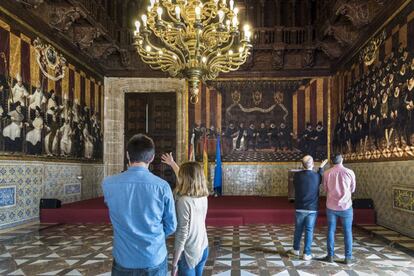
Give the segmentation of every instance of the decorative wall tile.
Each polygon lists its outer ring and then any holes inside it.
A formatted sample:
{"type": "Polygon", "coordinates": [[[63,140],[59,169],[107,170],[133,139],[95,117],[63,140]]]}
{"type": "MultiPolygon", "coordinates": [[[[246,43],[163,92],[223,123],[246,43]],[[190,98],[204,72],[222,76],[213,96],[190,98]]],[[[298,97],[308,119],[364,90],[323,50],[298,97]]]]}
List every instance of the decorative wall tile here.
{"type": "Polygon", "coordinates": [[[83,178],[82,183],[83,183],[82,188],[82,200],[93,198],[97,196],[103,196],[102,187],[101,189],[101,184],[104,177],[104,169],[103,165],[82,164],[82,170],[81,170],[83,178]]]}
{"type": "Polygon", "coordinates": [[[414,188],[411,189],[398,187],[393,187],[393,207],[400,210],[414,213],[414,188]]]}
{"type": "Polygon", "coordinates": [[[6,188],[11,186],[15,186],[15,205],[7,208],[0,208],[0,227],[7,225],[34,219],[38,218],[39,214],[39,203],[42,196],[42,186],[43,170],[42,166],[35,162],[31,163],[3,161],[5,162],[0,162],[0,188],[6,188]]]}
{"type": "Polygon", "coordinates": [[[359,197],[367,197],[373,199],[377,215],[377,223],[405,234],[414,237],[414,213],[409,212],[394,208],[394,187],[398,187],[399,189],[410,190],[414,189],[414,161],[400,161],[396,162],[382,162],[360,163],[350,163],[345,165],[355,171],[357,184],[356,193],[359,197]]]}
{"type": "Polygon", "coordinates": [[[45,187],[44,196],[47,198],[56,198],[62,201],[62,203],[68,203],[81,200],[81,194],[65,194],[65,185],[80,185],[81,181],[77,178],[82,176],[81,171],[81,164],[54,164],[50,163],[45,165],[45,170],[44,189],[45,187]]]}
{"type": "Polygon", "coordinates": [[[16,205],[16,186],[6,186],[4,187],[0,187],[0,208],[9,207],[11,207],[16,205]]]}
{"type": "Polygon", "coordinates": [[[96,197],[102,194],[99,188],[103,178],[103,164],[52,163],[48,162],[4,161],[0,161],[0,228],[18,224],[26,221],[39,219],[39,204],[41,198],[55,198],[60,199],[63,203],[67,203],[96,197]],[[12,206],[11,191],[10,187],[15,187],[15,204],[12,206]]]}
{"type": "MultiPolygon", "coordinates": [[[[222,169],[223,181],[223,195],[247,195],[270,196],[287,196],[288,178],[288,171],[291,169],[298,169],[298,163],[264,164],[256,163],[258,164],[247,164],[223,163],[222,169]]],[[[214,175],[214,163],[210,163],[210,183],[213,183],[214,175]]]]}
{"type": "Polygon", "coordinates": [[[64,187],[64,194],[67,195],[80,195],[81,193],[81,185],[80,183],[78,184],[65,184],[64,187]]]}

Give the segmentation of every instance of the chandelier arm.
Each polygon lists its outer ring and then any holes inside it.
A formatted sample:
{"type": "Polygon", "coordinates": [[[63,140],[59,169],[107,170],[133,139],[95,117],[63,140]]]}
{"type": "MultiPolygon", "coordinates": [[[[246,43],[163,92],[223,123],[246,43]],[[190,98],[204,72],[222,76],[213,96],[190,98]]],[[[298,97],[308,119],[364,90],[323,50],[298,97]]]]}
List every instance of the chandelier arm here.
{"type": "Polygon", "coordinates": [[[148,36],[147,34],[144,38],[145,43],[150,47],[156,50],[154,51],[147,51],[142,45],[140,48],[143,53],[146,54],[145,57],[151,56],[151,57],[156,59],[158,57],[154,56],[157,55],[157,52],[162,51],[162,48],[159,47],[154,44],[149,40],[148,36]]]}
{"type": "Polygon", "coordinates": [[[235,38],[233,35],[231,41],[227,42],[229,43],[226,47],[219,49],[221,48],[217,48],[210,52],[211,53],[207,55],[207,60],[209,60],[213,57],[221,57],[216,55],[219,53],[223,53],[221,54],[225,55],[224,52],[226,52],[231,49],[234,45],[235,38]]]}
{"type": "Polygon", "coordinates": [[[210,64],[211,64],[210,70],[211,69],[212,70],[215,68],[219,68],[219,70],[224,70],[227,72],[236,70],[246,61],[247,57],[247,53],[245,53],[245,54],[228,57],[229,58],[224,57],[220,57],[220,59],[213,59],[210,64]]]}
{"type": "Polygon", "coordinates": [[[174,64],[175,61],[165,56],[156,56],[152,53],[149,53],[145,51],[145,50],[141,48],[141,59],[142,59],[144,63],[148,64],[152,69],[158,70],[167,71],[172,75],[177,75],[178,69],[174,64]],[[174,70],[170,70],[171,67],[174,70]]]}
{"type": "MultiPolygon", "coordinates": [[[[153,55],[158,51],[163,51],[164,50],[159,47],[157,46],[155,46],[149,39],[147,35],[145,40],[148,45],[152,48],[156,49],[156,51],[152,51],[151,54],[152,55],[153,55]]],[[[181,68],[184,62],[178,57],[177,56],[177,60],[176,60],[172,58],[174,60],[173,63],[174,65],[174,62],[178,62],[181,68]]],[[[169,53],[170,53],[171,57],[175,54],[176,56],[176,53],[167,49],[163,49],[168,51],[166,52],[169,53]]],[[[141,48],[147,53],[149,52],[144,49],[145,48],[141,48]]]]}
{"type": "Polygon", "coordinates": [[[221,52],[223,53],[229,51],[234,45],[235,40],[235,36],[233,35],[232,34],[231,39],[228,43],[224,48],[221,48],[221,52]]]}
{"type": "MultiPolygon", "coordinates": [[[[206,27],[202,34],[203,40],[206,41],[211,37],[215,38],[218,42],[221,42],[223,40],[223,36],[227,37],[226,38],[225,40],[228,40],[228,36],[226,33],[222,32],[217,32],[217,29],[221,28],[219,23],[214,23],[216,24],[211,24],[206,27]]],[[[221,43],[217,43],[218,46],[221,43]]]]}
{"type": "Polygon", "coordinates": [[[218,63],[224,62],[228,59],[225,58],[227,57],[223,55],[217,56],[218,55],[214,56],[211,60],[209,64],[211,65],[209,66],[213,66],[218,63]]]}
{"type": "Polygon", "coordinates": [[[150,12],[149,10],[147,13],[147,28],[153,31],[153,32],[157,31],[156,26],[155,28],[157,18],[157,14],[155,10],[155,7],[153,7],[150,12]]]}
{"type": "Polygon", "coordinates": [[[164,48],[162,50],[160,47],[160,49],[162,52],[162,54],[158,53],[159,54],[155,53],[152,55],[154,55],[156,59],[161,60],[166,60],[170,62],[171,64],[172,65],[178,63],[179,66],[182,66],[182,64],[181,60],[174,59],[173,56],[176,55],[175,52],[172,51],[164,48]]]}
{"type": "Polygon", "coordinates": [[[204,36],[213,32],[213,29],[215,29],[217,25],[220,25],[217,23],[213,24],[206,25],[206,26],[203,31],[203,36],[204,36]]]}
{"type": "Polygon", "coordinates": [[[209,68],[209,72],[210,72],[214,73],[218,75],[221,72],[225,73],[230,71],[226,68],[228,67],[227,60],[222,60],[211,64],[209,68]]]}
{"type": "Polygon", "coordinates": [[[185,56],[183,52],[178,48],[170,43],[170,42],[166,40],[164,36],[160,36],[159,38],[169,50],[179,57],[182,62],[184,63],[185,61],[185,56]]]}
{"type": "Polygon", "coordinates": [[[171,2],[167,0],[163,0],[162,2],[162,6],[164,6],[170,19],[174,22],[172,23],[181,23],[179,22],[181,21],[177,20],[176,15],[172,13],[174,11],[175,14],[175,7],[171,2]]]}
{"type": "Polygon", "coordinates": [[[203,15],[204,15],[206,19],[203,20],[202,23],[205,26],[210,24],[210,23],[217,15],[218,8],[217,5],[215,5],[213,1],[209,1],[209,2],[203,4],[203,15]]]}
{"type": "MultiPolygon", "coordinates": [[[[162,49],[158,46],[157,46],[150,41],[148,34],[145,34],[144,36],[144,40],[145,44],[146,44],[150,47],[156,49],[156,51],[158,51],[162,49]]],[[[149,52],[149,51],[145,51],[148,52],[149,52]]],[[[152,51],[150,51],[151,52],[152,54],[152,51]]]]}
{"type": "Polygon", "coordinates": [[[181,16],[183,20],[183,22],[192,23],[188,15],[187,14],[187,8],[191,6],[190,2],[189,4],[188,2],[186,6],[184,2],[180,4],[180,2],[179,4],[177,0],[177,3],[179,6],[181,10],[181,16]]]}
{"type": "Polygon", "coordinates": [[[181,48],[185,49],[184,50],[184,54],[183,52],[184,59],[183,59],[185,63],[186,58],[185,60],[186,53],[189,58],[190,52],[190,51],[187,44],[184,41],[183,36],[181,31],[179,31],[178,34],[179,41],[181,45],[181,48]]]}
{"type": "Polygon", "coordinates": [[[220,66],[216,66],[217,69],[215,69],[219,72],[226,73],[230,72],[227,67],[220,66]]]}

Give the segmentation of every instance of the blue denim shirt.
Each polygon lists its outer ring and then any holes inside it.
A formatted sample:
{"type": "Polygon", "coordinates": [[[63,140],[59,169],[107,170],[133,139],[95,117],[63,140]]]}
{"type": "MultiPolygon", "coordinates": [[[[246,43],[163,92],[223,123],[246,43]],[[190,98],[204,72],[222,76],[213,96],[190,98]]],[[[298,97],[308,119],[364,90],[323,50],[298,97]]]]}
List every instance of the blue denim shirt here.
{"type": "Polygon", "coordinates": [[[166,237],[175,232],[177,224],[175,210],[174,201],[171,189],[168,183],[160,178],[151,173],[148,169],[141,167],[130,167],[127,171],[117,175],[105,178],[102,185],[105,201],[109,209],[109,213],[113,228],[114,235],[113,242],[113,257],[119,265],[125,268],[137,269],[142,268],[151,268],[157,266],[162,263],[167,256],[166,237]]]}

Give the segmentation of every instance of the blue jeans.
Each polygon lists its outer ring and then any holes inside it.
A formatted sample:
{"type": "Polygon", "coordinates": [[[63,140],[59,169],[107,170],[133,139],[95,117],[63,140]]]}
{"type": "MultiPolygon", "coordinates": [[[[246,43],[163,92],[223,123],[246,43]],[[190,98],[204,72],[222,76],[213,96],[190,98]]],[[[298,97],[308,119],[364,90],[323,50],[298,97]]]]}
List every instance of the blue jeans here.
{"type": "Polygon", "coordinates": [[[133,269],[125,268],[117,264],[115,260],[113,262],[112,272],[111,276],[163,276],[167,275],[168,271],[167,262],[167,257],[161,264],[155,267],[151,268],[137,269],[133,269]]]}
{"type": "Polygon", "coordinates": [[[311,254],[311,247],[313,240],[313,234],[314,228],[316,221],[317,216],[317,212],[300,212],[296,211],[296,219],[295,226],[294,239],[293,250],[300,250],[300,244],[303,231],[305,230],[304,253],[304,254],[309,255],[311,254]]]}
{"type": "Polygon", "coordinates": [[[348,209],[343,211],[337,211],[329,209],[326,210],[327,214],[328,225],[328,229],[327,246],[328,256],[334,256],[335,234],[337,220],[338,216],[341,220],[343,229],[345,248],[345,258],[352,259],[352,233],[353,211],[352,207],[348,209]]]}
{"type": "Polygon", "coordinates": [[[184,252],[182,255],[178,263],[178,275],[181,276],[202,276],[203,274],[203,270],[209,253],[208,246],[204,251],[201,259],[199,263],[193,268],[189,268],[189,267],[185,259],[184,252]]]}

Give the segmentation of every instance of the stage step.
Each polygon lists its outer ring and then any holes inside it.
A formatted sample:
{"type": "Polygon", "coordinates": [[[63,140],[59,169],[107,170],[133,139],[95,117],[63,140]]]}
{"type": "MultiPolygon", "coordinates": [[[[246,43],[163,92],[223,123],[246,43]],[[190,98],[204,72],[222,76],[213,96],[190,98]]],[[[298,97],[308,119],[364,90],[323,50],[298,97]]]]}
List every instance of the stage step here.
{"type": "MultiPolygon", "coordinates": [[[[286,197],[264,197],[242,196],[224,196],[218,198],[210,197],[208,204],[209,207],[206,222],[207,225],[216,226],[237,226],[251,224],[295,224],[295,213],[294,204],[288,202],[286,197]]],[[[64,204],[61,208],[53,209],[40,209],[40,220],[44,223],[71,223],[75,224],[80,223],[110,223],[108,210],[104,202],[103,198],[97,198],[68,204],[64,204]]],[[[375,209],[354,209],[354,224],[375,224],[375,209]]],[[[326,225],[325,198],[321,198],[317,224],[319,225],[326,225]]]]}

